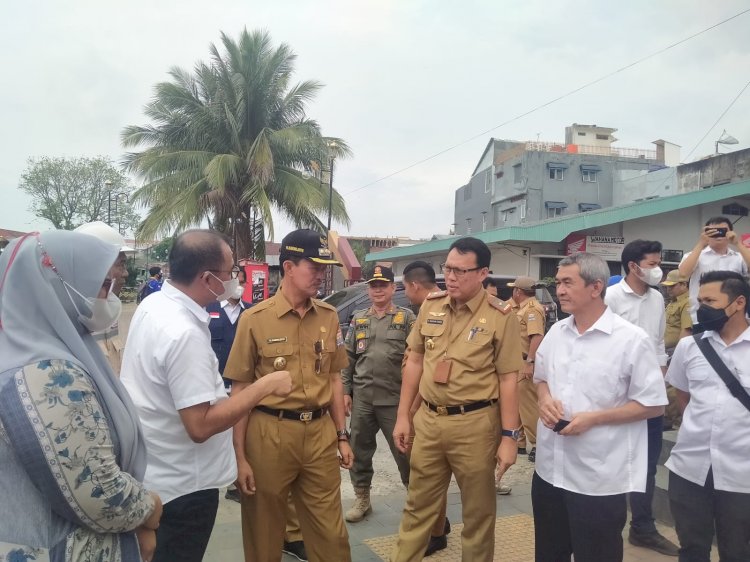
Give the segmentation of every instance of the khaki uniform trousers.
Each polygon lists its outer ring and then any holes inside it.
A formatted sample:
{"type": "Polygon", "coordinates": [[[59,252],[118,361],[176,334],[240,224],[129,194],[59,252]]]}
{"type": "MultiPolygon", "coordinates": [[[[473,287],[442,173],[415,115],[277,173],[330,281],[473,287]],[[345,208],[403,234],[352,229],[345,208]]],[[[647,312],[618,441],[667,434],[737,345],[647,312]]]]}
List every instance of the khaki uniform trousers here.
{"type": "Polygon", "coordinates": [[[539,418],[538,399],[536,387],[532,380],[522,377],[518,384],[519,406],[519,412],[525,437],[525,446],[529,449],[536,446],[536,431],[539,418]]]}
{"type": "Polygon", "coordinates": [[[295,505],[291,493],[290,493],[287,501],[286,524],[285,536],[284,540],[287,542],[303,541],[303,537],[295,505]]]}
{"type": "Polygon", "coordinates": [[[391,562],[412,562],[422,560],[433,528],[436,524],[452,474],[454,474],[461,492],[463,527],[462,536],[462,560],[476,562],[492,562],[494,552],[494,534],[496,513],[495,470],[500,429],[499,406],[495,405],[462,415],[440,416],[423,405],[414,416],[415,439],[411,456],[411,477],[397,543],[391,555],[391,562]]]}
{"type": "Polygon", "coordinates": [[[340,493],[341,482],[337,452],[337,439],[333,420],[327,415],[309,422],[279,419],[256,410],[250,413],[247,430],[246,455],[253,470],[257,490],[255,495],[242,497],[242,518],[243,542],[246,562],[280,562],[287,519],[287,504],[290,491],[297,511],[308,557],[311,562],[352,561],[347,530],[344,524],[340,493]]]}

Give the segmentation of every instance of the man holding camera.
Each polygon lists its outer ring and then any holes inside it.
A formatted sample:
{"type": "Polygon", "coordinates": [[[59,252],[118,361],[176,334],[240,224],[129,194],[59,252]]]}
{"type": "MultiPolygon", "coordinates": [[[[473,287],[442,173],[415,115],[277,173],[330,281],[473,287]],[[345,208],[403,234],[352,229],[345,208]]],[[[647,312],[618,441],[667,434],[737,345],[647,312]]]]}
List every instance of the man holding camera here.
{"type": "Polygon", "coordinates": [[[719,216],[708,219],[703,228],[700,237],[693,250],[684,256],[679,266],[679,272],[690,280],[689,287],[690,311],[693,322],[697,322],[698,294],[700,277],[706,272],[718,270],[733,271],[747,277],[750,264],[750,248],[745,247],[734,230],[730,218],[719,216]],[[736,250],[729,248],[730,244],[736,247],[736,250]]]}

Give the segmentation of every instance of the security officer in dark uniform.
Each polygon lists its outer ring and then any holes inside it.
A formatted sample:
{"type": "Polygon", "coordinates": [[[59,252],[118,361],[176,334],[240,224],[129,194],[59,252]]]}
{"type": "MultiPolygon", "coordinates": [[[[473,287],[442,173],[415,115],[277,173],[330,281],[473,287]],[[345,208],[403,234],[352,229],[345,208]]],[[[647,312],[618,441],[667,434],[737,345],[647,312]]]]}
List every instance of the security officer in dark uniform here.
{"type": "Polygon", "coordinates": [[[348,330],[345,345],[349,359],[349,365],[342,373],[347,411],[351,410],[351,442],[355,460],[350,475],[355,494],[354,504],[345,514],[345,519],[350,522],[359,522],[372,510],[370,500],[370,489],[373,473],[372,458],[376,448],[376,437],[379,430],[385,435],[405,486],[409,483],[409,458],[397,449],[393,441],[393,434],[401,388],[401,367],[406,346],[406,339],[416,319],[411,309],[395,306],[392,301],[395,290],[393,271],[387,267],[378,265],[368,282],[368,293],[372,304],[370,308],[355,312],[348,330]]]}
{"type": "Polygon", "coordinates": [[[280,561],[286,520],[285,505],[290,490],[297,510],[309,560],[313,562],[352,561],[341,505],[339,467],[350,469],[353,459],[346,429],[341,372],[348,362],[335,308],[315,298],[330,265],[339,265],[328,248],[326,238],[310,229],[293,231],[282,240],[280,254],[283,282],[275,296],[258,304],[243,314],[224,374],[238,390],[267,374],[283,368],[292,376],[292,392],[284,398],[266,398],[234,427],[234,441],[238,462],[238,485],[243,490],[242,505],[243,540],[246,562],[276,562],[280,561]]]}

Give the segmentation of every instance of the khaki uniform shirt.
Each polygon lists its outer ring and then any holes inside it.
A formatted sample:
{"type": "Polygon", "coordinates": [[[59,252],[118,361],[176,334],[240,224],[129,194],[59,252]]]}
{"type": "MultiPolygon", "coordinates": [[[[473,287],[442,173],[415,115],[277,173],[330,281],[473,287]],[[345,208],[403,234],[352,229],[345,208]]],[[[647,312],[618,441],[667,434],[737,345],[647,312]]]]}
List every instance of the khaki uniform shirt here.
{"type": "Polygon", "coordinates": [[[693,323],[690,314],[689,297],[689,293],[685,292],[667,304],[665,312],[666,320],[664,338],[665,348],[675,348],[680,338],[680,334],[683,329],[692,328],[693,323]]]}
{"type": "Polygon", "coordinates": [[[530,338],[535,335],[544,335],[545,327],[545,313],[542,306],[535,297],[530,297],[521,304],[514,308],[519,324],[523,357],[527,357],[530,346],[530,338]]]}
{"type": "Polygon", "coordinates": [[[332,400],[331,373],[337,373],[346,366],[348,362],[335,308],[317,299],[311,299],[310,307],[302,318],[292,307],[280,290],[271,298],[258,304],[244,312],[240,318],[235,338],[223,376],[229,379],[251,383],[276,370],[289,370],[292,380],[292,391],[287,397],[269,395],[259,403],[272,408],[292,410],[318,409],[329,404],[332,400]],[[322,342],[322,351],[318,354],[315,349],[317,340],[322,342]]]}
{"type": "Polygon", "coordinates": [[[518,371],[523,366],[518,322],[509,305],[482,290],[468,302],[459,307],[444,291],[439,298],[428,298],[422,305],[414,327],[407,340],[409,348],[424,355],[423,368],[419,391],[424,400],[436,405],[460,405],[499,397],[499,375],[518,371]],[[435,383],[433,377],[438,363],[444,357],[452,361],[449,382],[445,384],[435,383]]]}
{"type": "Polygon", "coordinates": [[[373,405],[398,405],[400,397],[401,381],[401,367],[406,346],[406,340],[416,320],[415,314],[409,309],[392,305],[382,318],[378,318],[372,308],[355,312],[346,336],[345,345],[349,360],[349,364],[342,373],[345,394],[356,394],[357,398],[373,405]]]}

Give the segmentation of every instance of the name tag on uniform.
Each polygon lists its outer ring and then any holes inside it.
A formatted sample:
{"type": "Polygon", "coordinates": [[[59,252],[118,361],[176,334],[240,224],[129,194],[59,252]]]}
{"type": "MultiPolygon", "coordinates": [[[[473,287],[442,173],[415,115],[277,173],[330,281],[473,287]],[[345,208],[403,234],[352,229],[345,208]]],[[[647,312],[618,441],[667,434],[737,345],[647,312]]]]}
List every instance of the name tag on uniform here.
{"type": "Polygon", "coordinates": [[[441,325],[445,322],[441,319],[428,318],[427,321],[428,324],[434,324],[441,325]]]}
{"type": "Polygon", "coordinates": [[[280,337],[278,338],[271,338],[267,339],[267,343],[271,344],[276,343],[283,343],[288,341],[287,337],[280,337]]]}
{"type": "Polygon", "coordinates": [[[437,362],[435,370],[433,374],[433,381],[438,384],[448,384],[450,377],[451,368],[452,364],[452,360],[446,358],[442,358],[437,362]]]}

